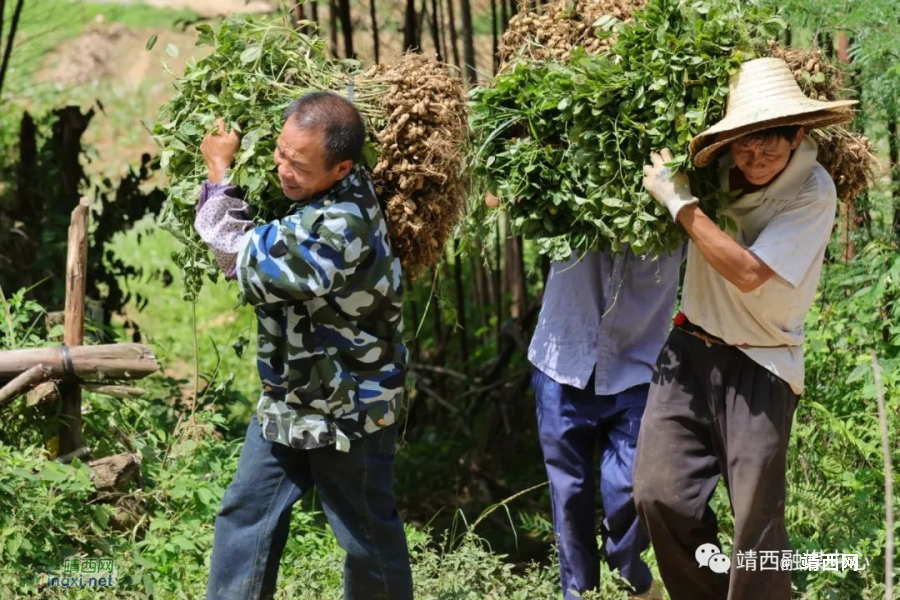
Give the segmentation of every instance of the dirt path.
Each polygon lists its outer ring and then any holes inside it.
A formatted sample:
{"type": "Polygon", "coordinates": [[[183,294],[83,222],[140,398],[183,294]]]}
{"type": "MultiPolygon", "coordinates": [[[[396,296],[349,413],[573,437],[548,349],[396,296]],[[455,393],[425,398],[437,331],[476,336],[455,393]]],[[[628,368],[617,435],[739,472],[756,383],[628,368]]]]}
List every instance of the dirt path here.
{"type": "Polygon", "coordinates": [[[200,16],[207,17],[223,16],[235,13],[248,13],[267,12],[277,7],[277,3],[268,0],[146,0],[137,3],[133,0],[107,0],[111,3],[126,4],[140,3],[159,8],[182,9],[189,10],[200,16]]]}

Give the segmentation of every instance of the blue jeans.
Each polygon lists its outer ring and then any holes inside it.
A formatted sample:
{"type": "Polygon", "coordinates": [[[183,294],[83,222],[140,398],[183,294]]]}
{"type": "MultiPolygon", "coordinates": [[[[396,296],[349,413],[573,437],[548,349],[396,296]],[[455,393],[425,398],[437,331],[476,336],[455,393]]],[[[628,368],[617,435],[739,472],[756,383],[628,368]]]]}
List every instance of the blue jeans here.
{"type": "Polygon", "coordinates": [[[600,447],[600,469],[599,486],[605,517],[601,531],[607,563],[629,581],[637,594],[649,590],[652,580],[649,569],[639,555],[649,547],[649,539],[640,524],[633,499],[633,469],[640,423],[646,405],[649,384],[636,386],[615,395],[607,396],[595,395],[593,377],[584,390],[558,383],[539,370],[535,370],[531,378],[536,397],[538,430],[550,487],[554,530],[558,541],[561,583],[566,600],[578,598],[578,594],[599,587],[599,559],[597,543],[596,511],[595,448],[600,447]]]}
{"type": "Polygon", "coordinates": [[[216,518],[210,577],[207,592],[207,599],[252,600],[274,596],[280,561],[289,533],[291,509],[304,493],[316,485],[324,511],[339,544],[347,553],[344,569],[344,596],[346,600],[409,600],[413,598],[410,564],[404,529],[396,507],[392,484],[396,427],[390,427],[352,442],[349,452],[339,452],[333,446],[310,450],[300,450],[265,440],[255,415],[249,426],[236,475],[226,491],[216,518]]]}

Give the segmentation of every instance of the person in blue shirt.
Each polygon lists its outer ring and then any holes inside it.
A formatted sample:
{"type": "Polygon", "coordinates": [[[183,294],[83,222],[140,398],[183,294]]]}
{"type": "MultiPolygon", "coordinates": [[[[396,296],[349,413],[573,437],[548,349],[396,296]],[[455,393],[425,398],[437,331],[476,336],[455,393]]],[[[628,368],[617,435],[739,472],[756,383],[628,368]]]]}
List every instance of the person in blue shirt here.
{"type": "Polygon", "coordinates": [[[641,554],[650,545],[638,519],[633,498],[633,467],[638,435],[656,359],[668,335],[675,304],[682,251],[654,259],[642,258],[626,247],[625,252],[598,251],[551,265],[538,323],[527,356],[535,368],[532,378],[536,399],[538,431],[550,486],[554,530],[557,538],[562,589],[566,600],[571,600],[600,585],[596,514],[598,482],[604,517],[601,530],[605,560],[631,584],[635,598],[661,598],[641,554]]]}

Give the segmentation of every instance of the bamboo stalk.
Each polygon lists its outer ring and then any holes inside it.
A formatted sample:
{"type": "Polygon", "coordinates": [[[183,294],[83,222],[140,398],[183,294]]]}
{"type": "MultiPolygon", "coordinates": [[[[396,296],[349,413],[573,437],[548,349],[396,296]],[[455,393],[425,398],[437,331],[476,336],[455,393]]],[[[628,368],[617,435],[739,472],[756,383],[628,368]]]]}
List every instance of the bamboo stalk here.
{"type": "MultiPolygon", "coordinates": [[[[159,364],[149,347],[138,344],[110,344],[106,345],[84,346],[69,348],[74,374],[77,378],[85,380],[128,379],[141,379],[159,370],[159,364]]],[[[44,365],[52,378],[64,379],[67,375],[61,348],[57,347],[13,350],[0,352],[0,380],[8,380],[37,365],[44,365]]]]}

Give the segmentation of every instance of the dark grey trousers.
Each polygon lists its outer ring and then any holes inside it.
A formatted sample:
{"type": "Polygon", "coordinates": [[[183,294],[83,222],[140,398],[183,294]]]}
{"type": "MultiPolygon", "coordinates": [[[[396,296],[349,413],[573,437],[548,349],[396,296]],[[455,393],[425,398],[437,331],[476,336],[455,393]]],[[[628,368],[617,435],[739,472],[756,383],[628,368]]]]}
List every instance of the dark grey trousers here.
{"type": "Polygon", "coordinates": [[[786,488],[786,456],[792,422],[798,399],[787,383],[760,366],[737,348],[715,344],[711,346],[675,327],[659,355],[640,432],[634,478],[635,500],[641,521],[649,533],[664,584],[673,600],[789,600],[791,571],[752,569],[735,564],[737,552],[790,551],[784,520],[786,488]],[[721,475],[726,480],[735,520],[734,552],[729,573],[698,564],[697,549],[706,543],[720,547],[716,516],[708,504],[721,475]]]}

